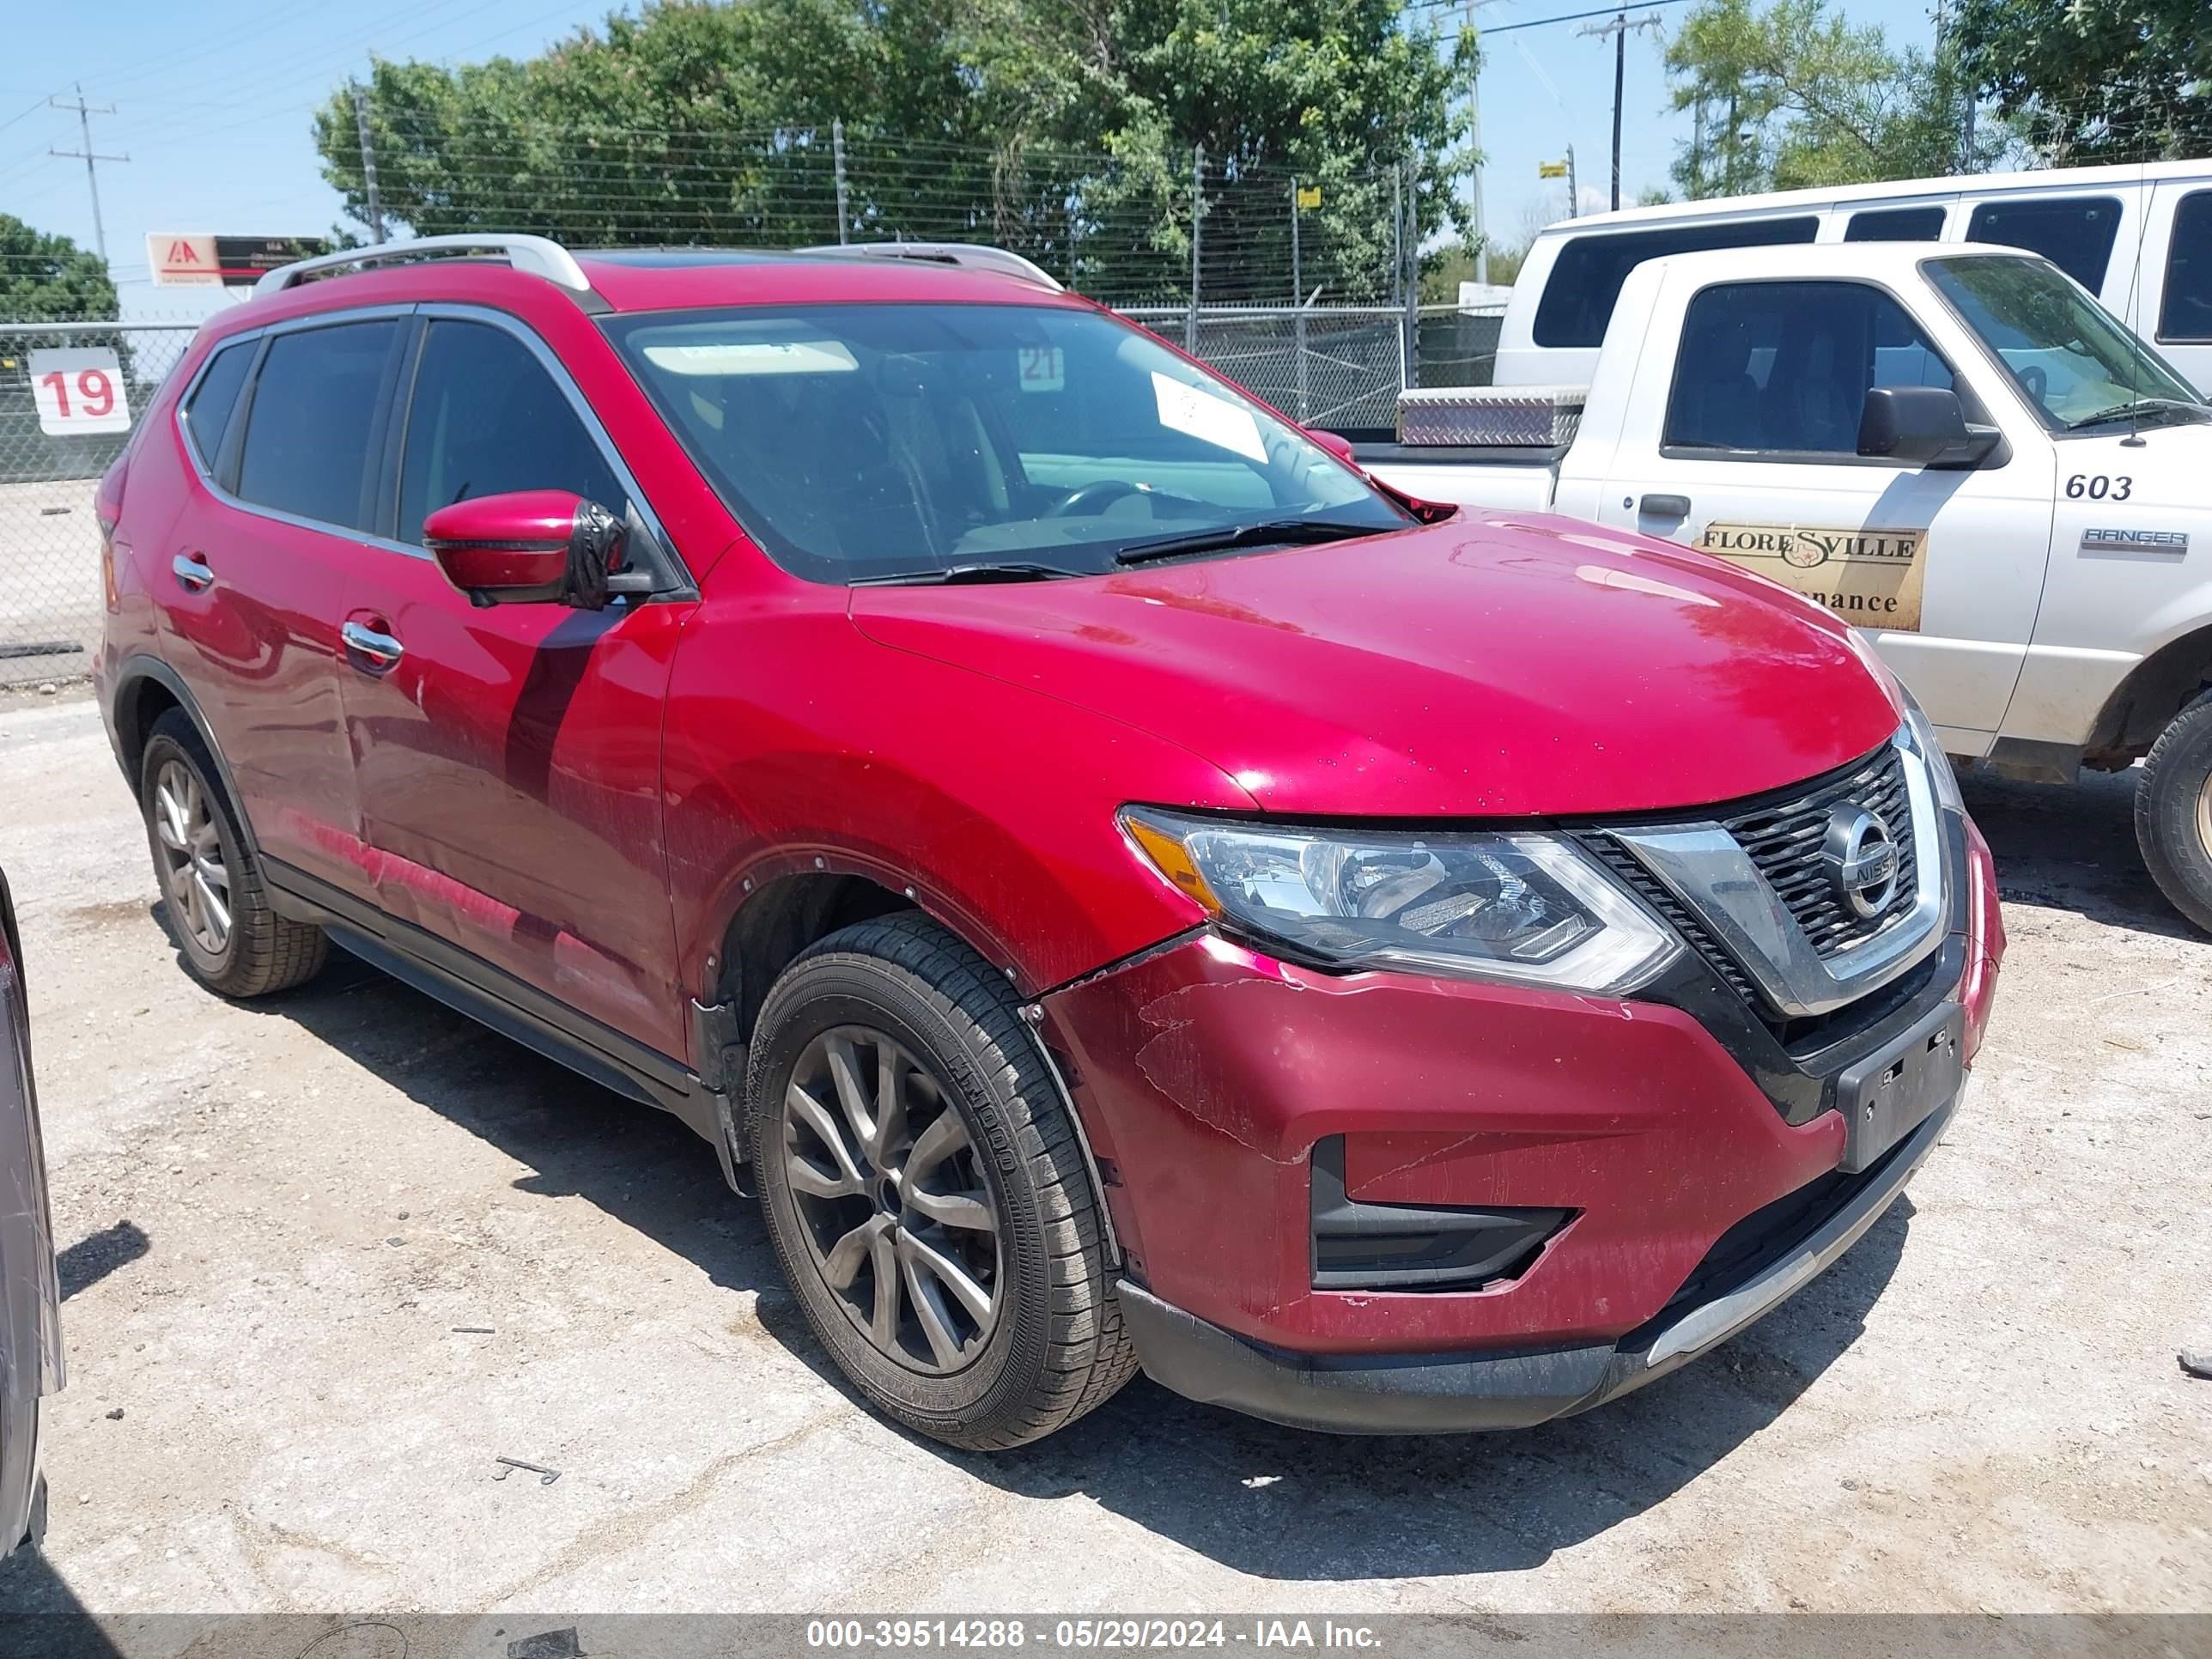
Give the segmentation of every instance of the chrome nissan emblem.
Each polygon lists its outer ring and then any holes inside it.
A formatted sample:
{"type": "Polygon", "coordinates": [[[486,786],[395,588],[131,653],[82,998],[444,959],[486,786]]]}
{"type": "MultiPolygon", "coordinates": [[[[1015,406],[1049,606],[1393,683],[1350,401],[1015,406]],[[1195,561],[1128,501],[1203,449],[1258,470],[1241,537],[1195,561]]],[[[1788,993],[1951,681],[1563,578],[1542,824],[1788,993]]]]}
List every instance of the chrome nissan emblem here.
{"type": "Polygon", "coordinates": [[[1870,919],[1884,912],[1896,894],[1899,873],[1899,854],[1887,826],[1879,816],[1856,804],[1844,802],[1831,809],[1821,856],[1837,896],[1850,914],[1861,919],[1870,919]]]}

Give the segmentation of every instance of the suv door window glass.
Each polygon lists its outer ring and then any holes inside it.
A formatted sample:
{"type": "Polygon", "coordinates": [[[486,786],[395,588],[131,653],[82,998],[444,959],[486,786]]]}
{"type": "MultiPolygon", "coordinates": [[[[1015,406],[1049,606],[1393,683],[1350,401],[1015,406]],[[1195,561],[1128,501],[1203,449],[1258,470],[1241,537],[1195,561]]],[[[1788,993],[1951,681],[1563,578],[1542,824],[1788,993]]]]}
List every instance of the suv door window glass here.
{"type": "Polygon", "coordinates": [[[2157,337],[2160,340],[2183,343],[2212,343],[2212,190],[2200,190],[2185,196],[2178,203],[2172,228],[2157,337]]]}
{"type": "Polygon", "coordinates": [[[547,489],[569,490],[624,519],[629,501],[605,456],[558,385],[523,341],[503,329],[488,324],[440,319],[429,324],[415,380],[402,464],[398,539],[419,543],[428,514],[458,501],[522,490],[547,489]]]}
{"type": "Polygon", "coordinates": [[[1722,283],[1699,291],[1687,308],[1662,441],[1668,447],[1854,455],[1866,392],[1876,386],[1953,386],[1952,372],[1902,307],[1885,292],[1868,284],[1833,282],[1722,283]]]}
{"type": "Polygon", "coordinates": [[[258,342],[246,341],[223,347],[215,353],[183,410],[184,425],[194,450],[204,465],[212,471],[217,464],[224,436],[258,342]]]}
{"type": "Polygon", "coordinates": [[[1844,240],[1848,242],[1931,241],[1940,240],[1947,210],[1941,204],[1863,210],[1850,216],[1844,240]]]}
{"type": "Polygon", "coordinates": [[[387,319],[311,328],[280,335],[270,341],[253,383],[236,494],[250,502],[332,526],[366,531],[372,522],[367,507],[369,445],[388,356],[400,333],[399,319],[387,319]]]}
{"type": "Polygon", "coordinates": [[[1620,290],[1631,270],[1644,260],[1677,253],[1717,249],[1814,242],[1819,231],[1819,217],[1809,216],[1607,234],[1591,234],[1571,238],[1557,256],[1532,327],[1536,345],[1547,347],[1593,347],[1601,345],[1620,290]]]}
{"type": "Polygon", "coordinates": [[[1982,203],[1972,213],[1966,240],[2020,247],[2042,254],[2093,294],[2100,291],[2118,226],[2122,204],[2116,198],[2099,197],[1982,203]]]}

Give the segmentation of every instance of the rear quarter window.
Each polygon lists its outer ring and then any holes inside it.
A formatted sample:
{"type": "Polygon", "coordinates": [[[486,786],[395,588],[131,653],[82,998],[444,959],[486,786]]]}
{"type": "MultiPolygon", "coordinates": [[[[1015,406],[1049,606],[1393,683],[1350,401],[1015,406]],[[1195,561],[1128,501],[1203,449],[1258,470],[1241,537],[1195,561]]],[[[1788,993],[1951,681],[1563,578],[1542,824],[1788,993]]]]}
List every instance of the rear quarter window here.
{"type": "Polygon", "coordinates": [[[2212,190],[2201,190],[2184,197],[2177,205],[2169,246],[2157,336],[2161,342],[2212,343],[2212,190]]]}
{"type": "Polygon", "coordinates": [[[1814,215],[1608,233],[1596,232],[1571,237],[1558,254],[1538,307],[1532,333],[1536,344],[1542,347],[1588,347],[1601,345],[1622,286],[1637,264],[1670,254],[1727,248],[1809,243],[1816,239],[1820,221],[1814,215]]]}
{"type": "Polygon", "coordinates": [[[1861,210],[1850,216],[1844,240],[1847,242],[1935,241],[1941,238],[1947,210],[1940,205],[1861,210]]]}
{"type": "Polygon", "coordinates": [[[212,471],[217,464],[224,438],[258,342],[245,341],[218,349],[187,398],[182,411],[185,432],[202,465],[212,471]]]}
{"type": "Polygon", "coordinates": [[[2019,247],[2041,254],[2094,295],[2101,289],[2118,227],[2122,204],[2109,196],[1982,203],[1974,209],[1967,229],[1966,240],[2019,247]]]}

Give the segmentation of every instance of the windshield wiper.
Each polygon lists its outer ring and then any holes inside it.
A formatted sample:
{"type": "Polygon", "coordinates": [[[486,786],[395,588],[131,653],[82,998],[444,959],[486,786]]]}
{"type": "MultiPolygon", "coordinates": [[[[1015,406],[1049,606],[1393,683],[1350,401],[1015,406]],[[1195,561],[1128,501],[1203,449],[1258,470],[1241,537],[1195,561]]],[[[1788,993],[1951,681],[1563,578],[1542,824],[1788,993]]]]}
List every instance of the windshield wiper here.
{"type": "Polygon", "coordinates": [[[2066,430],[2072,431],[2106,422],[2131,417],[2140,419],[2148,413],[2161,411],[2183,414],[2192,418],[2212,418],[2212,409],[2172,398],[2147,397],[2130,403],[2114,405],[2067,422],[2066,430]]]}
{"type": "Polygon", "coordinates": [[[1270,544],[1314,544],[1382,534],[1396,526],[1349,524],[1323,520],[1287,518],[1202,531],[1127,544],[1116,550],[1114,556],[1118,564],[1132,564],[1179,556],[1270,544]]]}
{"type": "Polygon", "coordinates": [[[848,586],[949,585],[1022,581],[1072,576],[1083,573],[1037,562],[973,562],[899,572],[867,574],[852,579],[848,586]]]}

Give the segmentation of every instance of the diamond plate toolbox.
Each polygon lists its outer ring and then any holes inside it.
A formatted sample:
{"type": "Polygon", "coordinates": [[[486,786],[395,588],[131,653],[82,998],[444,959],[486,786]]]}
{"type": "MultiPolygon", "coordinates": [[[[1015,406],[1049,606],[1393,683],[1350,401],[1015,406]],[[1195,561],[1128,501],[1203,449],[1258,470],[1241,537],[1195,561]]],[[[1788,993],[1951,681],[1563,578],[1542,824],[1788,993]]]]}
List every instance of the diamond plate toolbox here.
{"type": "Polygon", "coordinates": [[[1407,446],[1501,446],[1557,447],[1573,441],[1589,390],[1586,386],[1408,388],[1398,402],[1398,441],[1407,446]]]}

